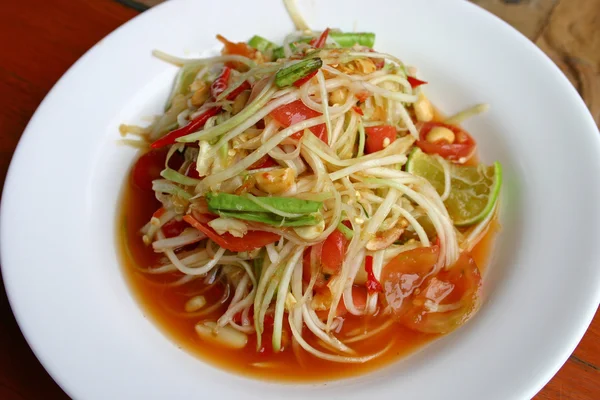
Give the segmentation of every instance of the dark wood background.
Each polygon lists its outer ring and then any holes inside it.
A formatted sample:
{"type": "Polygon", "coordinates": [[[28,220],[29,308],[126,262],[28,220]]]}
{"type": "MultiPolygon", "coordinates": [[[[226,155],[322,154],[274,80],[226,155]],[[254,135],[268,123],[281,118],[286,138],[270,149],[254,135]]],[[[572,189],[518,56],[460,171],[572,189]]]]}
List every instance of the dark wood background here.
{"type": "MultiPolygon", "coordinates": [[[[104,36],[150,6],[157,4],[162,0],[4,0],[0,8],[0,187],[1,187],[13,153],[21,134],[30,118],[46,94],[65,71],[87,50],[104,36]]],[[[600,123],[600,0],[472,0],[477,4],[493,12],[517,28],[544,50],[563,70],[581,94],[598,123],[600,123]]],[[[68,398],[45,371],[30,350],[15,321],[2,285],[0,289],[0,399],[64,399],[68,398]]],[[[597,315],[584,338],[568,361],[551,381],[535,398],[541,400],[600,400],[600,317],[597,315]]]]}

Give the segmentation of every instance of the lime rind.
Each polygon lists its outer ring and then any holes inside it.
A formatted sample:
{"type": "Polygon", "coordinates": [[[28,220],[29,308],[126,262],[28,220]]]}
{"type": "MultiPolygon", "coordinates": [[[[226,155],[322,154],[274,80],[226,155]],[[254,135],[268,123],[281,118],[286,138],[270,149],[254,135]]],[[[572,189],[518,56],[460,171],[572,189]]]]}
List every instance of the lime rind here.
{"type": "Polygon", "coordinates": [[[469,226],[481,221],[487,217],[494,210],[495,206],[498,201],[502,182],[503,173],[501,164],[497,161],[493,163],[494,169],[494,184],[490,191],[488,198],[488,202],[480,214],[470,219],[462,221],[454,221],[455,226],[462,227],[469,226]]]}
{"type": "MultiPolygon", "coordinates": [[[[476,215],[467,217],[463,217],[459,215],[449,215],[453,220],[454,225],[458,227],[464,227],[472,225],[485,219],[494,209],[499,198],[503,175],[502,167],[499,162],[494,162],[493,168],[487,167],[483,168],[479,167],[482,180],[488,180],[493,182],[489,186],[489,191],[486,195],[488,199],[486,203],[476,215]],[[493,170],[493,174],[487,172],[493,170]]],[[[417,176],[427,179],[427,173],[419,173],[418,168],[415,168],[416,160],[420,159],[423,162],[428,164],[427,168],[434,168],[439,171],[433,174],[439,174],[443,169],[436,158],[423,153],[419,148],[414,148],[409,154],[406,165],[406,171],[417,176]]],[[[452,192],[457,190],[454,186],[451,190],[451,197],[458,198],[465,192],[463,190],[462,193],[452,192]]],[[[460,181],[464,184],[469,184],[466,180],[453,173],[452,179],[460,181]]],[[[450,169],[456,171],[461,168],[471,168],[453,164],[450,169]]],[[[434,187],[444,186],[442,182],[432,182],[428,180],[434,187]]],[[[473,182],[474,186],[482,182],[473,182]]],[[[450,207],[447,208],[451,211],[450,207]]]]}

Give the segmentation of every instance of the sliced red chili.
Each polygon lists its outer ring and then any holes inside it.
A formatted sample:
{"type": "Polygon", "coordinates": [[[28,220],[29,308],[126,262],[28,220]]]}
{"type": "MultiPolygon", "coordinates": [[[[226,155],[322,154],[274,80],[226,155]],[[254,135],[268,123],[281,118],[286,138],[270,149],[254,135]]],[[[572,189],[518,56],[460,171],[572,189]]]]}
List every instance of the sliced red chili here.
{"type": "MultiPolygon", "coordinates": [[[[160,148],[175,143],[177,139],[199,130],[204,126],[209,118],[221,111],[221,107],[211,107],[193,120],[188,124],[180,128],[174,130],[157,140],[151,144],[151,148],[160,148]]],[[[240,86],[235,89],[227,96],[227,100],[233,100],[242,92],[251,88],[249,81],[244,81],[240,86]]],[[[225,67],[224,71],[219,78],[212,83],[211,88],[211,92],[217,96],[222,93],[225,89],[221,90],[221,83],[215,85],[224,75],[226,70],[230,72],[227,73],[227,80],[231,70],[229,67],[225,67]]]]}
{"type": "Polygon", "coordinates": [[[304,77],[299,79],[293,83],[294,86],[299,87],[303,85],[303,84],[307,82],[315,76],[318,72],[318,70],[315,70],[304,77]]]}
{"type": "Polygon", "coordinates": [[[362,116],[364,115],[363,111],[360,107],[356,106],[353,106],[352,109],[358,114],[362,116]]]}
{"type": "Polygon", "coordinates": [[[248,170],[260,169],[267,168],[275,166],[278,166],[279,164],[269,156],[265,155],[258,160],[249,167],[248,170]]]}
{"type": "Polygon", "coordinates": [[[202,128],[206,123],[209,118],[217,114],[221,109],[221,107],[213,107],[209,108],[193,120],[188,124],[180,128],[174,130],[152,143],[151,146],[153,148],[159,148],[175,143],[178,138],[185,136],[202,128]]]}
{"type": "Polygon", "coordinates": [[[214,80],[211,86],[211,94],[213,98],[217,98],[223,91],[227,89],[229,81],[229,78],[231,74],[231,67],[224,66],[223,70],[219,76],[214,80]]]}
{"type": "Polygon", "coordinates": [[[373,272],[373,256],[366,256],[365,261],[365,270],[367,274],[367,279],[366,283],[367,291],[370,293],[382,292],[383,290],[381,283],[378,281],[373,272]]]}
{"type": "Polygon", "coordinates": [[[210,226],[202,224],[190,215],[187,215],[182,218],[193,227],[204,233],[219,246],[225,249],[236,252],[242,252],[249,251],[266,246],[268,244],[273,243],[279,240],[280,236],[274,233],[263,231],[248,231],[243,237],[239,238],[227,233],[220,235],[215,232],[210,226]]]}
{"type": "Polygon", "coordinates": [[[407,79],[409,83],[413,89],[420,86],[428,83],[428,82],[420,80],[416,78],[409,76],[408,75],[407,79]]]}
{"type": "Polygon", "coordinates": [[[315,38],[311,40],[310,45],[316,48],[323,48],[326,42],[330,29],[331,28],[326,28],[322,33],[319,37],[320,38],[315,38]]]}

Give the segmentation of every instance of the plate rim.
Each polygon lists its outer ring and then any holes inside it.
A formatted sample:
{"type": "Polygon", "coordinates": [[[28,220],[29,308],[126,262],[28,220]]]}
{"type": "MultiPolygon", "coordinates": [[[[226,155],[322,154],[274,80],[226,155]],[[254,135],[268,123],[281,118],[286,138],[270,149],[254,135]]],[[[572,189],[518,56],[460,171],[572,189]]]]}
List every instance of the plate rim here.
{"type": "MultiPolygon", "coordinates": [[[[15,150],[6,176],[3,193],[2,200],[9,196],[10,188],[15,184],[20,162],[15,161],[24,158],[21,154],[24,150],[24,143],[35,137],[36,133],[31,127],[37,119],[42,118],[43,114],[52,102],[56,93],[71,77],[84,61],[90,57],[106,39],[117,36],[130,27],[134,21],[147,18],[156,14],[166,7],[174,7],[178,4],[184,4],[186,0],[171,1],[160,4],[136,16],[108,34],[83,54],[61,77],[46,95],[27,124],[15,150]]],[[[504,25],[506,35],[510,31],[513,36],[537,54],[536,58],[542,56],[546,65],[551,65],[556,79],[560,79],[563,85],[567,84],[573,98],[568,101],[578,101],[578,108],[587,108],[577,92],[559,68],[546,54],[527,38],[507,23],[484,9],[472,3],[458,0],[454,3],[462,3],[475,12],[485,14],[504,25]]],[[[600,291],[596,291],[595,296],[595,307],[592,303],[585,311],[586,317],[580,319],[587,322],[579,324],[577,331],[569,342],[568,351],[564,350],[562,355],[554,357],[561,362],[556,362],[553,368],[547,368],[544,379],[539,380],[537,385],[532,385],[529,397],[540,391],[564,364],[577,346],[592,321],[600,300],[600,291]]],[[[9,284],[4,280],[7,295],[11,309],[20,329],[28,344],[40,362],[53,379],[68,396],[72,394],[67,381],[53,370],[51,360],[45,360],[42,350],[38,348],[30,333],[22,325],[23,315],[15,311],[18,301],[9,284]]],[[[5,261],[5,253],[8,252],[3,244],[8,230],[5,215],[8,211],[3,200],[0,204],[0,258],[2,267],[0,271],[4,279],[7,271],[18,266],[8,267],[5,261]]],[[[598,128],[588,110],[587,115],[598,133],[598,128]]]]}

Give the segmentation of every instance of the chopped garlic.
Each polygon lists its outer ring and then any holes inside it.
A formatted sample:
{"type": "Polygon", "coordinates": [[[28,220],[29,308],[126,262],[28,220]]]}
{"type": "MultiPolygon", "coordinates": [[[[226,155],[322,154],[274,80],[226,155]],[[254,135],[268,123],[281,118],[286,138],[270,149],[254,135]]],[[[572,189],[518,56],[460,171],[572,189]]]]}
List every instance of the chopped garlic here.
{"type": "Polygon", "coordinates": [[[186,312],[193,312],[197,311],[206,305],[206,300],[204,296],[199,295],[191,298],[186,302],[184,308],[186,312]]]}
{"type": "Polygon", "coordinates": [[[207,321],[203,322],[200,322],[195,325],[196,332],[200,338],[223,346],[235,349],[240,349],[246,346],[248,339],[247,335],[229,326],[221,327],[217,327],[216,323],[212,321],[207,321]]]}
{"type": "Polygon", "coordinates": [[[288,292],[285,301],[285,308],[289,311],[291,311],[293,307],[297,304],[297,302],[296,298],[292,295],[293,294],[288,292]]]}

